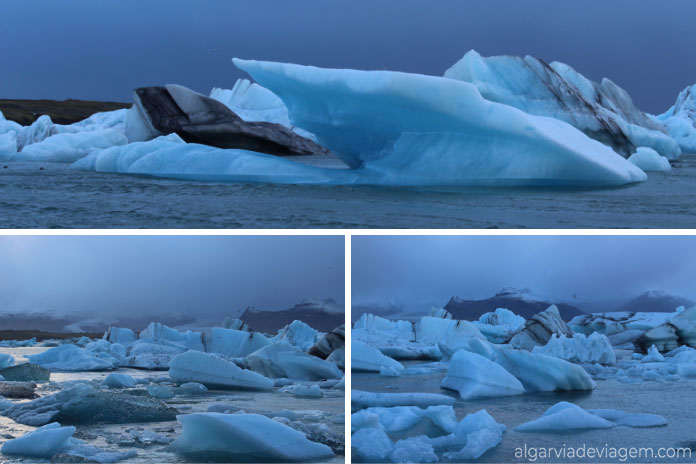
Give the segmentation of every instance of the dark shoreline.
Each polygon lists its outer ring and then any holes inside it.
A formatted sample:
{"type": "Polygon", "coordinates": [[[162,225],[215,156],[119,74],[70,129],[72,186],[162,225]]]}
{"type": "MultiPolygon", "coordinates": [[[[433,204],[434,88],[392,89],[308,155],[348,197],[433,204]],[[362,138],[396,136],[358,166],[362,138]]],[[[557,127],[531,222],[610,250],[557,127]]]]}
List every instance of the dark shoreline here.
{"type": "Polygon", "coordinates": [[[84,336],[91,338],[100,338],[103,336],[103,332],[95,333],[97,332],[81,332],[77,333],[61,332],[45,332],[38,330],[0,330],[0,341],[9,340],[17,340],[19,341],[34,338],[38,341],[42,341],[50,339],[61,339],[78,338],[84,336]]]}
{"type": "Polygon", "coordinates": [[[53,100],[4,99],[0,99],[0,109],[7,120],[13,121],[26,126],[32,123],[42,115],[49,115],[54,123],[63,124],[71,124],[82,120],[97,112],[112,111],[130,107],[132,103],[96,101],[69,99],[61,101],[53,100]]]}

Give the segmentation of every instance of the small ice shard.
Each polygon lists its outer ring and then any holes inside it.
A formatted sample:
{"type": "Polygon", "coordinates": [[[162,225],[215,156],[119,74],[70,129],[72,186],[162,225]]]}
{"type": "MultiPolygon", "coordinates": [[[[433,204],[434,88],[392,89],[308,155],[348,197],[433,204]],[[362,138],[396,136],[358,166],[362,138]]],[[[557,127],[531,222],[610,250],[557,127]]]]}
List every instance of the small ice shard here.
{"type": "Polygon", "coordinates": [[[380,375],[392,377],[397,377],[401,375],[403,371],[403,370],[396,369],[395,367],[391,366],[382,366],[379,371],[380,375]]]}
{"type": "Polygon", "coordinates": [[[631,162],[646,172],[657,171],[668,171],[672,169],[668,159],[662,156],[652,149],[647,147],[638,147],[635,153],[632,154],[627,160],[631,162]]]}
{"type": "Polygon", "coordinates": [[[576,405],[566,402],[559,402],[547,410],[539,419],[517,426],[515,430],[521,432],[560,432],[593,429],[611,428],[617,425],[597,415],[592,414],[576,405]]]}
{"type": "Polygon", "coordinates": [[[207,392],[208,390],[206,386],[200,383],[194,382],[187,382],[180,385],[179,384],[179,388],[186,393],[191,394],[201,394],[207,392]]]}
{"type": "Polygon", "coordinates": [[[270,340],[273,342],[277,342],[286,341],[291,344],[306,352],[316,343],[319,333],[319,332],[300,320],[295,320],[283,328],[279,330],[278,334],[270,340]]]}
{"type": "Polygon", "coordinates": [[[65,344],[48,350],[38,354],[25,356],[32,363],[51,370],[78,371],[93,371],[108,370],[116,368],[115,359],[104,359],[89,351],[72,344],[65,344]]]}
{"type": "Polygon", "coordinates": [[[174,390],[170,387],[158,385],[152,385],[147,387],[147,391],[150,396],[161,399],[169,399],[174,398],[175,394],[174,390]]]}
{"type": "Polygon", "coordinates": [[[370,392],[352,389],[351,392],[351,403],[358,409],[369,407],[419,406],[424,407],[442,405],[453,405],[455,401],[454,397],[439,394],[429,393],[382,393],[370,392]]]}
{"type": "Polygon", "coordinates": [[[255,372],[243,369],[231,362],[215,354],[204,353],[195,351],[188,351],[173,358],[170,364],[169,375],[173,380],[183,383],[190,382],[198,382],[210,387],[226,388],[255,389],[267,390],[274,386],[274,381],[255,372]]]}
{"type": "Polygon", "coordinates": [[[102,381],[102,385],[106,386],[110,388],[127,388],[134,387],[136,383],[134,379],[130,375],[119,373],[111,373],[102,381]]]}
{"type": "Polygon", "coordinates": [[[211,353],[217,353],[227,357],[243,357],[248,355],[265,346],[269,345],[271,341],[261,333],[215,327],[211,331],[210,337],[207,346],[207,351],[211,353]]]}
{"type": "Polygon", "coordinates": [[[133,438],[135,442],[145,445],[158,444],[168,444],[174,440],[163,434],[155,432],[151,430],[145,430],[141,431],[135,430],[131,430],[129,433],[133,438]]]}
{"type": "Polygon", "coordinates": [[[648,350],[647,356],[642,357],[641,361],[642,363],[659,362],[664,362],[665,360],[664,356],[660,353],[653,344],[648,350]]]}
{"type": "Polygon", "coordinates": [[[553,334],[545,346],[535,346],[531,352],[552,356],[576,363],[597,363],[607,365],[616,364],[616,355],[609,340],[605,335],[595,332],[587,337],[583,334],[576,333],[570,338],[564,335],[560,336],[553,334]]]}
{"type": "Polygon", "coordinates": [[[516,377],[529,392],[542,391],[557,391],[590,390],[596,388],[596,384],[588,373],[580,366],[561,359],[541,354],[531,353],[525,350],[501,349],[496,352],[495,361],[516,377]]]}
{"type": "Polygon", "coordinates": [[[223,458],[227,461],[264,462],[278,461],[289,462],[300,462],[331,458],[334,454],[329,446],[308,440],[304,434],[292,428],[261,415],[248,414],[193,413],[193,414],[176,416],[183,427],[182,433],[170,446],[173,451],[202,461],[210,457],[223,458]]]}
{"type": "Polygon", "coordinates": [[[306,385],[294,385],[289,387],[287,391],[293,395],[297,397],[317,398],[321,398],[323,395],[321,390],[318,385],[304,386],[306,385]]]}
{"type": "Polygon", "coordinates": [[[523,327],[518,330],[510,339],[508,343],[515,348],[530,351],[536,346],[545,346],[553,334],[560,335],[573,336],[573,332],[567,324],[562,319],[556,305],[551,305],[544,311],[536,314],[526,321],[523,327]]]}
{"type": "Polygon", "coordinates": [[[355,340],[351,344],[351,369],[354,371],[380,372],[381,368],[392,368],[401,372],[404,369],[403,365],[397,361],[383,354],[378,350],[359,341],[355,340]]]}
{"type": "Polygon", "coordinates": [[[441,383],[441,387],[457,391],[463,400],[469,400],[493,397],[520,395],[524,393],[524,388],[518,380],[501,366],[482,356],[464,350],[460,350],[454,354],[450,362],[446,375],[441,383]]]}
{"type": "Polygon", "coordinates": [[[43,426],[26,434],[21,437],[6,441],[1,448],[2,454],[24,456],[34,458],[49,459],[54,455],[70,447],[70,440],[77,428],[71,426],[63,427],[58,423],[54,422],[43,426]]]}
{"type": "Polygon", "coordinates": [[[286,342],[278,342],[264,347],[252,353],[245,358],[246,365],[251,369],[268,377],[307,380],[340,379],[343,374],[334,363],[307,354],[296,347],[286,342]]]}

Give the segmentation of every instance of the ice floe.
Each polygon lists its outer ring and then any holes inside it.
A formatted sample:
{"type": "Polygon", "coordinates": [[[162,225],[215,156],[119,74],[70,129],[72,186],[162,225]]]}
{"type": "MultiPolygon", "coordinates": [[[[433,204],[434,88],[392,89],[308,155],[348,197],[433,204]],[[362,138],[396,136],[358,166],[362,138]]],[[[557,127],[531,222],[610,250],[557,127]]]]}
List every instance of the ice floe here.
{"type": "Polygon", "coordinates": [[[110,355],[101,356],[97,353],[93,353],[89,351],[72,344],[65,344],[34,355],[26,355],[27,359],[32,363],[51,370],[80,371],[94,371],[114,369],[117,365],[117,360],[110,355]]]}
{"type": "Polygon", "coordinates": [[[524,387],[515,377],[502,367],[494,362],[478,354],[460,350],[452,356],[446,375],[441,383],[441,387],[457,391],[463,400],[468,400],[492,397],[520,395],[524,393],[524,387]]]}
{"type": "Polygon", "coordinates": [[[234,363],[223,358],[218,355],[194,351],[188,351],[173,358],[170,364],[169,375],[172,379],[180,383],[193,382],[200,383],[208,387],[269,390],[274,386],[274,381],[255,372],[241,368],[234,363]]]}
{"type": "Polygon", "coordinates": [[[279,342],[264,347],[248,355],[244,360],[245,364],[252,370],[268,377],[308,380],[339,379],[344,375],[334,363],[305,353],[298,348],[286,342],[279,342]]]}

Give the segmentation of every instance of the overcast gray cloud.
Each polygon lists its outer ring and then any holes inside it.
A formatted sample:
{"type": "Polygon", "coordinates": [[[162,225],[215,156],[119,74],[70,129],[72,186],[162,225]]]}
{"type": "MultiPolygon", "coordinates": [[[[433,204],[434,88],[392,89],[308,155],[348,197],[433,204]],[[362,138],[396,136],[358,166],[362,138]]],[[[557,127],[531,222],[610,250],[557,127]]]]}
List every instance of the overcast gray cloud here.
{"type": "Polygon", "coordinates": [[[283,1],[269,0],[106,0],[3,0],[0,34],[0,98],[74,98],[130,101],[132,88],[176,82],[207,93],[212,86],[231,87],[236,78],[244,75],[231,64],[232,57],[287,61],[321,66],[400,70],[440,75],[472,47],[485,55],[497,54],[534,55],[542,59],[564,61],[594,80],[607,76],[628,90],[641,109],[661,113],[673,104],[679,91],[696,81],[696,60],[692,60],[696,33],[693,23],[696,13],[696,2],[689,0],[596,0],[574,1],[542,0],[356,0],[342,1],[308,0],[283,1]]]}
{"type": "Polygon", "coordinates": [[[344,297],[344,237],[257,236],[0,236],[0,313],[49,312],[53,314],[88,313],[95,316],[116,314],[120,317],[167,314],[213,314],[228,315],[249,305],[264,309],[287,309],[303,298],[333,298],[342,305],[344,297]]]}
{"type": "Polygon", "coordinates": [[[474,236],[440,237],[436,236],[368,237],[352,237],[352,304],[368,304],[394,300],[407,308],[441,306],[453,295],[474,299],[482,299],[491,296],[504,287],[528,288],[535,294],[555,300],[568,301],[575,295],[580,302],[618,301],[628,299],[648,290],[660,290],[696,300],[696,237],[676,236],[474,236]]]}

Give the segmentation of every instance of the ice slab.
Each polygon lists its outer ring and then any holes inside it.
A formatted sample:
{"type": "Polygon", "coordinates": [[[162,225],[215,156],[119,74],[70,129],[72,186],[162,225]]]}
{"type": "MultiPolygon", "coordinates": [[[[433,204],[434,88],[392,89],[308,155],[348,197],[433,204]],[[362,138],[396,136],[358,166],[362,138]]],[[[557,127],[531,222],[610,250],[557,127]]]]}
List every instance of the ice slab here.
{"type": "Polygon", "coordinates": [[[97,371],[115,369],[117,361],[113,357],[102,358],[97,354],[72,344],[67,344],[52,348],[41,353],[32,355],[27,355],[26,358],[32,363],[47,369],[55,370],[74,371],[97,371]]]}
{"type": "Polygon", "coordinates": [[[404,369],[403,365],[397,361],[381,353],[379,350],[359,341],[355,340],[351,342],[351,369],[354,371],[360,371],[379,372],[383,368],[392,368],[401,371],[404,369]]]}
{"type": "Polygon", "coordinates": [[[70,446],[70,439],[77,429],[71,426],[63,427],[58,423],[54,422],[43,426],[20,437],[6,441],[1,448],[2,454],[24,456],[36,458],[50,459],[55,454],[66,449],[70,446]]]}
{"type": "Polygon", "coordinates": [[[671,170],[671,166],[669,160],[652,149],[647,147],[638,147],[637,151],[628,158],[628,160],[646,172],[657,171],[667,171],[671,170]]]}
{"type": "Polygon", "coordinates": [[[244,357],[265,346],[269,345],[271,341],[261,333],[214,327],[211,331],[210,338],[207,344],[208,348],[207,351],[213,353],[217,353],[227,357],[244,357]]]}
{"type": "Polygon", "coordinates": [[[524,393],[524,387],[515,377],[498,364],[480,355],[463,350],[459,350],[452,356],[446,375],[441,383],[441,387],[457,391],[463,400],[470,400],[493,397],[520,395],[524,393]]]}
{"type": "Polygon", "coordinates": [[[298,348],[286,342],[280,342],[268,345],[248,355],[244,360],[247,366],[254,371],[273,378],[284,378],[306,380],[339,379],[344,375],[334,363],[305,353],[298,348]]]}
{"type": "Polygon", "coordinates": [[[205,353],[194,351],[188,351],[173,358],[170,364],[169,375],[172,379],[180,383],[197,382],[209,387],[268,390],[274,386],[274,381],[258,373],[243,369],[231,362],[215,354],[205,353]]]}
{"type": "Polygon", "coordinates": [[[414,406],[425,407],[442,405],[449,406],[453,405],[455,401],[454,397],[439,394],[427,393],[377,393],[352,389],[351,394],[351,403],[359,409],[367,407],[384,407],[407,406],[414,406]]]}
{"type": "Polygon", "coordinates": [[[595,332],[588,336],[576,333],[570,338],[564,335],[560,336],[554,334],[545,346],[535,346],[532,352],[552,356],[572,362],[577,363],[597,363],[607,365],[616,364],[616,355],[612,346],[608,338],[602,334],[595,332]]]}

